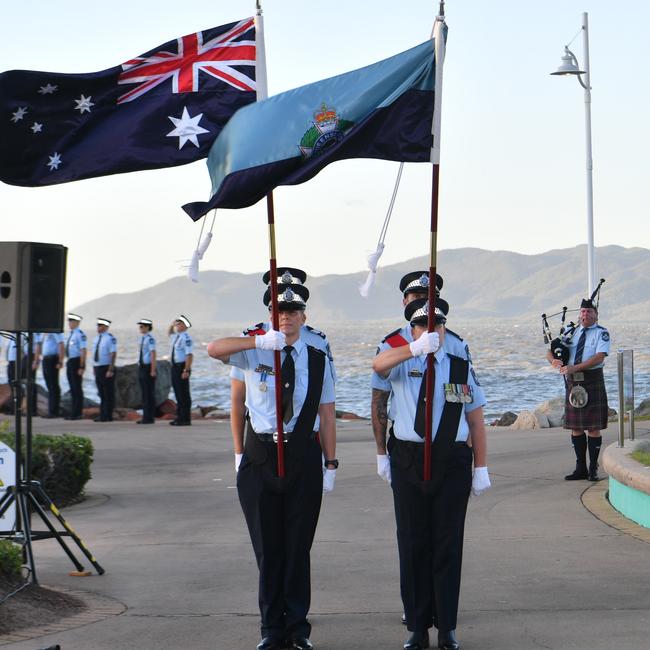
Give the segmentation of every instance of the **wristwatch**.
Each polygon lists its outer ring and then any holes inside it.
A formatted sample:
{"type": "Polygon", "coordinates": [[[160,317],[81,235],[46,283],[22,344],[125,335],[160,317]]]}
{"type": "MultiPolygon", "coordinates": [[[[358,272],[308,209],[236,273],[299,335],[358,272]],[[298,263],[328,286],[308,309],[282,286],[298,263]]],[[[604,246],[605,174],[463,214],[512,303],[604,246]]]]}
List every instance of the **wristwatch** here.
{"type": "Polygon", "coordinates": [[[330,460],[326,460],[324,461],[324,465],[326,469],[338,469],[339,465],[339,461],[336,459],[332,459],[330,460]]]}

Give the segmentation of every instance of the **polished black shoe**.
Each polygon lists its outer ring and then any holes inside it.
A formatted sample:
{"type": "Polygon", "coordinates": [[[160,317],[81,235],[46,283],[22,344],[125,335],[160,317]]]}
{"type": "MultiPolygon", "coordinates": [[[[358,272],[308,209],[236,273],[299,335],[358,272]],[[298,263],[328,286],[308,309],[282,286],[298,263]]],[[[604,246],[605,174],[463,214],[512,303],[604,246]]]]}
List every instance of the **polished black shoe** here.
{"type": "Polygon", "coordinates": [[[136,424],[154,424],[154,420],[145,419],[141,419],[137,421],[136,420],[136,424]]]}
{"type": "Polygon", "coordinates": [[[423,650],[430,647],[429,636],[428,631],[422,632],[416,632],[412,633],[403,646],[404,650],[423,650]]]}
{"type": "Polygon", "coordinates": [[[586,467],[584,468],[576,468],[573,473],[565,476],[565,480],[569,481],[582,480],[586,480],[588,477],[588,473],[586,467]]]}
{"type": "Polygon", "coordinates": [[[284,642],[280,639],[273,637],[264,637],[257,646],[257,650],[280,650],[285,648],[284,642]]]}
{"type": "Polygon", "coordinates": [[[455,629],[447,632],[438,632],[438,648],[441,650],[460,650],[460,645],[457,640],[455,636],[455,629]]]}
{"type": "Polygon", "coordinates": [[[68,416],[63,419],[66,420],[70,421],[81,420],[82,418],[82,416],[68,416]]]}
{"type": "Polygon", "coordinates": [[[404,625],[406,625],[406,615],[407,614],[403,613],[401,619],[401,623],[404,625]]]}
{"type": "Polygon", "coordinates": [[[97,417],[92,420],[95,422],[106,422],[107,420],[106,418],[98,417],[97,417]]]}
{"type": "Polygon", "coordinates": [[[588,480],[592,482],[596,482],[601,480],[601,477],[599,477],[598,472],[598,465],[592,466],[590,465],[588,473],[588,480]]]}
{"type": "Polygon", "coordinates": [[[175,426],[191,426],[191,422],[180,421],[176,420],[172,420],[171,422],[170,420],[170,425],[175,426]]]}
{"type": "Polygon", "coordinates": [[[313,645],[307,637],[293,637],[295,638],[289,639],[287,647],[292,650],[313,650],[313,645]]]}

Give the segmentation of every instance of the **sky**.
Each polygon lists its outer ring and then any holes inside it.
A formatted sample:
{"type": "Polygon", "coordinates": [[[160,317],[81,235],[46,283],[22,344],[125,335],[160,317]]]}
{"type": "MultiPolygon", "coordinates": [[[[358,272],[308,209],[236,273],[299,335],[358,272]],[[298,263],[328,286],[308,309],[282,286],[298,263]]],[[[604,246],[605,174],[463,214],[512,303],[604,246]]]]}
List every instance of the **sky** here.
{"type": "MultiPolygon", "coordinates": [[[[594,0],[501,1],[447,0],[446,11],[449,33],[443,91],[438,248],[476,247],[530,254],[586,243],[585,129],[583,91],[575,78],[548,76],[559,65],[564,46],[577,35],[572,47],[582,65],[581,12],[589,11],[593,135],[595,244],[650,247],[649,208],[643,198],[650,174],[647,72],[640,67],[650,61],[650,45],[645,30],[650,18],[650,5],[639,0],[616,3],[594,0]]],[[[0,183],[0,239],[61,243],[69,247],[67,301],[69,307],[109,293],[131,292],[183,273],[201,231],[181,210],[182,203],[208,198],[210,183],[204,160],[182,167],[124,174],[41,188],[19,188],[0,183]]],[[[122,0],[101,3],[23,0],[5,5],[0,30],[0,69],[27,69],[60,72],[91,72],[109,68],[176,37],[254,15],[255,0],[144,3],[122,0]]],[[[392,0],[356,1],[266,0],[263,4],[270,95],[366,65],[415,46],[429,37],[438,4],[429,0],[392,0]]],[[[367,253],[375,247],[392,192],[398,162],[359,160],[334,163],[306,184],[275,190],[278,263],[303,267],[311,276],[364,270],[367,253]]],[[[265,201],[250,208],[217,212],[213,241],[200,268],[251,273],[269,266],[265,201]]],[[[429,164],[410,164],[405,169],[381,263],[389,264],[427,253],[431,172],[429,164]]]]}

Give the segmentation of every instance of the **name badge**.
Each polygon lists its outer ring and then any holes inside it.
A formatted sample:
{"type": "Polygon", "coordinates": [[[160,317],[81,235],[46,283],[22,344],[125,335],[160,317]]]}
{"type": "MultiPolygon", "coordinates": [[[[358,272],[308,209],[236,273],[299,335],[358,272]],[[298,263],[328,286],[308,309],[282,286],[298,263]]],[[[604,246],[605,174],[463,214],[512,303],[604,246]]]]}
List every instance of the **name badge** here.
{"type": "Polygon", "coordinates": [[[411,369],[410,371],[409,369],[408,376],[411,377],[422,377],[423,375],[423,373],[418,369],[411,369]]]}
{"type": "Polygon", "coordinates": [[[444,384],[445,400],[452,403],[466,403],[468,404],[473,402],[473,392],[471,386],[466,384],[444,384]]]}

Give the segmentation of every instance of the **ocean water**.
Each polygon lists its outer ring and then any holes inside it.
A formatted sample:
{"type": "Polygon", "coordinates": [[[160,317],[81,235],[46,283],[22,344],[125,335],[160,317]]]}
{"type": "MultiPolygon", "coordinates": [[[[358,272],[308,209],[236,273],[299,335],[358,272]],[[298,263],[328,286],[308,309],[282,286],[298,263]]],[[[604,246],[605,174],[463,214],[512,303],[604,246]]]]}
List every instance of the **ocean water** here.
{"type": "MultiPolygon", "coordinates": [[[[448,324],[469,343],[474,365],[488,401],[485,411],[486,421],[490,422],[505,412],[532,409],[545,400],[563,394],[562,377],[546,362],[540,323],[536,320],[528,322],[467,321],[448,324]]],[[[379,341],[401,324],[398,320],[355,323],[319,323],[314,325],[326,332],[331,343],[337,371],[337,409],[353,412],[365,417],[370,415],[370,380],[372,359],[379,341]]],[[[210,329],[190,329],[196,349],[191,388],[194,405],[212,405],[229,410],[229,367],[208,357],[205,348],[213,338],[238,334],[242,330],[234,326],[220,325],[210,329]]],[[[603,323],[611,331],[612,351],[605,365],[605,377],[611,407],[618,409],[616,349],[634,349],[636,404],[650,396],[650,325],[642,323],[603,323]]],[[[114,330],[118,342],[118,365],[137,362],[139,341],[137,331],[114,330]]],[[[162,332],[153,331],[158,341],[160,358],[169,358],[169,342],[162,332]]],[[[90,399],[97,399],[92,373],[85,373],[84,390],[90,399]]],[[[3,353],[0,382],[6,381],[6,361],[3,353]]],[[[61,377],[62,389],[67,391],[67,382],[63,371],[61,377]]],[[[44,383],[39,370],[38,381],[44,383]]]]}

